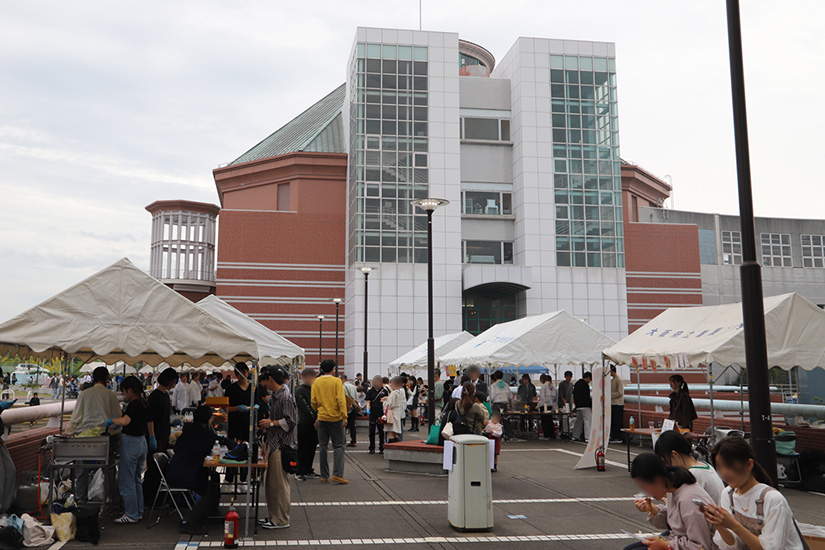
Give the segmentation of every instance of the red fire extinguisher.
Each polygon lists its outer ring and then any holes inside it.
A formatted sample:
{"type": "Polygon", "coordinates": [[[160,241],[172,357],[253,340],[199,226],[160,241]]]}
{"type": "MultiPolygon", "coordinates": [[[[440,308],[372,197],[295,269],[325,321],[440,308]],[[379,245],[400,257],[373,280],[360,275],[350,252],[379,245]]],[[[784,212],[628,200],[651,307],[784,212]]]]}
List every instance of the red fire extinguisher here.
{"type": "Polygon", "coordinates": [[[224,530],[224,547],[228,549],[233,549],[238,548],[239,517],[234,507],[234,499],[233,499],[228,512],[225,517],[224,530]]]}
{"type": "Polygon", "coordinates": [[[596,463],[598,471],[606,471],[605,462],[605,454],[603,450],[603,447],[599,447],[596,453],[596,463]]]}

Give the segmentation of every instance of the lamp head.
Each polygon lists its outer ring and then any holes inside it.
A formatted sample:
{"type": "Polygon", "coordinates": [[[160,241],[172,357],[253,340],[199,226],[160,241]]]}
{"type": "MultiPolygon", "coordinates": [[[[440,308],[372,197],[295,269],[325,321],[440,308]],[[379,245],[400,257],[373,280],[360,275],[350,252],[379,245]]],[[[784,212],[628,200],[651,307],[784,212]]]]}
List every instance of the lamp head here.
{"type": "Polygon", "coordinates": [[[366,275],[370,274],[371,272],[375,270],[375,268],[370,266],[362,266],[361,268],[360,266],[360,271],[366,275]]]}
{"type": "Polygon", "coordinates": [[[317,318],[322,321],[325,318],[324,315],[318,315],[317,318]]]}
{"type": "Polygon", "coordinates": [[[415,207],[421,208],[423,211],[431,212],[442,206],[445,206],[449,204],[449,201],[445,199],[431,198],[424,198],[411,201],[411,204],[415,207]]]}
{"type": "Polygon", "coordinates": [[[333,301],[334,303],[339,304],[343,302],[343,299],[339,298],[334,298],[333,301]]]}

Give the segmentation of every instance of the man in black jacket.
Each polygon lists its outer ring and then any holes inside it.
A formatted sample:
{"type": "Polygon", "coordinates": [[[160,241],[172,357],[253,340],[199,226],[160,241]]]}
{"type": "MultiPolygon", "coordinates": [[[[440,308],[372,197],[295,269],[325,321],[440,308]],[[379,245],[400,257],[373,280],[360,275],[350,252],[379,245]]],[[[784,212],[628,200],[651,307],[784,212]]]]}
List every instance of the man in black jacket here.
{"type": "Polygon", "coordinates": [[[389,395],[388,389],[384,386],[382,377],[377,375],[372,379],[372,384],[366,394],[365,398],[369,407],[369,454],[375,454],[375,440],[377,431],[379,443],[379,451],[382,455],[384,451],[384,425],[378,421],[383,415],[383,401],[381,400],[389,395]]]}
{"type": "Polygon", "coordinates": [[[573,437],[574,440],[586,441],[589,435],[592,416],[592,400],[590,390],[590,384],[592,377],[591,372],[585,372],[580,380],[577,381],[573,389],[573,400],[575,405],[576,415],[573,437]]]}
{"type": "Polygon", "coordinates": [[[180,526],[180,533],[198,535],[206,534],[207,523],[210,514],[217,515],[220,495],[219,479],[214,469],[204,467],[205,458],[209,455],[216,441],[232,450],[236,444],[231,440],[218,436],[209,426],[213,411],[209,407],[202,405],[196,409],[192,423],[185,425],[182,434],[175,444],[175,453],[166,470],[165,475],[170,486],[191,489],[201,497],[188,513],[180,526]]]}
{"type": "Polygon", "coordinates": [[[295,398],[298,414],[297,432],[298,462],[297,471],[294,478],[298,481],[304,481],[308,478],[316,478],[320,477],[313,469],[313,463],[318,442],[317,430],[315,424],[317,417],[317,413],[311,405],[311,387],[316,377],[316,372],[308,367],[301,372],[302,383],[295,391],[295,398]]]}

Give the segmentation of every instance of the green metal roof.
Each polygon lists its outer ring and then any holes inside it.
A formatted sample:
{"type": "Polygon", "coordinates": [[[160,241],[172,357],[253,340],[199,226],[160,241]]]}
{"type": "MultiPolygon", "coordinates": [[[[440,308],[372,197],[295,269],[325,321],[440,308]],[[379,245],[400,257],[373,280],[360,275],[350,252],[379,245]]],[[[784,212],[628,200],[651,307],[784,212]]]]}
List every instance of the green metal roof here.
{"type": "Polygon", "coordinates": [[[236,165],[299,151],[337,153],[347,153],[344,137],[342,111],[347,87],[343,84],[229,164],[236,165]]]}

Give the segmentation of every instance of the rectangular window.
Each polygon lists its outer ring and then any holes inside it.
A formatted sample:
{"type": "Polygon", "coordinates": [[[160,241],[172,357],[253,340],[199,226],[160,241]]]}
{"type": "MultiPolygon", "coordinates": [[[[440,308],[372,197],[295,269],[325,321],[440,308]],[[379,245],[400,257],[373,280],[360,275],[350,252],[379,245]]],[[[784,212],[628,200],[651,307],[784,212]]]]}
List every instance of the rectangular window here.
{"type": "Polygon", "coordinates": [[[762,262],[763,266],[780,267],[793,267],[791,252],[791,241],[790,234],[768,233],[761,233],[760,237],[761,241],[761,246],[762,262]]]}
{"type": "Polygon", "coordinates": [[[464,263],[487,264],[513,264],[513,242],[489,241],[464,241],[464,263]]]}
{"type": "Polygon", "coordinates": [[[467,117],[462,117],[461,121],[462,133],[462,139],[473,140],[496,141],[510,141],[510,123],[509,119],[467,117]]]}
{"type": "Polygon", "coordinates": [[[721,231],[722,243],[723,265],[742,265],[742,255],[741,232],[737,231],[721,231]]]}
{"type": "Polygon", "coordinates": [[[821,235],[801,235],[803,267],[808,268],[820,268],[825,267],[825,236],[821,235]]]}
{"type": "Polygon", "coordinates": [[[508,215],[512,214],[512,194],[495,191],[465,191],[463,194],[463,214],[486,215],[508,215]]]}
{"type": "Polygon", "coordinates": [[[277,211],[290,211],[290,183],[285,183],[283,184],[279,184],[277,190],[277,211]]]}

